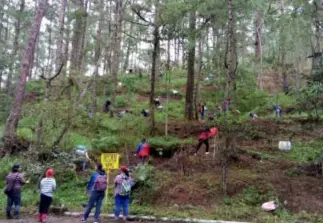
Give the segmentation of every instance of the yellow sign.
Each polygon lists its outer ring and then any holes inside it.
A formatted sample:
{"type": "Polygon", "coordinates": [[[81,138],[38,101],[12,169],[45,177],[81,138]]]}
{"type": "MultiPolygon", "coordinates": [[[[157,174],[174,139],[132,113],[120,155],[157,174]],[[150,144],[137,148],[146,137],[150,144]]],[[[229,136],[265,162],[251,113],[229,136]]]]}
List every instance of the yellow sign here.
{"type": "Polygon", "coordinates": [[[117,153],[102,153],[101,156],[101,162],[103,166],[104,169],[109,170],[114,169],[118,169],[119,167],[119,159],[120,155],[117,153]]]}

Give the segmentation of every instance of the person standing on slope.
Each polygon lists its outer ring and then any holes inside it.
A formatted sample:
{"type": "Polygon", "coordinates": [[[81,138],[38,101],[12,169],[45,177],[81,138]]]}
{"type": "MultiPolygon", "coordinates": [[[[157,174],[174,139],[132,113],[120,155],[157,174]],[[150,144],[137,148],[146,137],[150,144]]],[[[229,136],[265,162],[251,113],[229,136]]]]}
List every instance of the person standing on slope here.
{"type": "Polygon", "coordinates": [[[146,164],[148,160],[150,153],[150,147],[148,143],[147,144],[146,139],[142,139],[142,140],[137,147],[135,156],[136,155],[138,156],[140,160],[142,165],[146,164]]]}
{"type": "Polygon", "coordinates": [[[56,181],[53,176],[54,176],[54,170],[52,169],[48,169],[46,172],[46,177],[41,180],[40,185],[40,202],[39,207],[38,222],[40,222],[44,223],[47,221],[47,217],[49,210],[50,205],[52,201],[53,193],[55,191],[56,187],[56,181]]]}
{"type": "Polygon", "coordinates": [[[197,153],[202,145],[203,144],[205,144],[206,148],[206,150],[205,154],[208,155],[209,153],[209,138],[213,136],[218,135],[218,131],[217,128],[210,128],[206,126],[204,130],[200,135],[198,139],[199,142],[198,143],[196,147],[196,149],[194,155],[197,155],[197,153]]]}

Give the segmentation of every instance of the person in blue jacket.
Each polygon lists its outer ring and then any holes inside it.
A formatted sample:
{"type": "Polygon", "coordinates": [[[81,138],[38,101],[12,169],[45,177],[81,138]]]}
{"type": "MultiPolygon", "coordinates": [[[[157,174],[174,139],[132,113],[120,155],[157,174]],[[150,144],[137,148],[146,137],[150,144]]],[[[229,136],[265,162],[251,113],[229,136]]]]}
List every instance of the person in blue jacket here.
{"type": "Polygon", "coordinates": [[[90,196],[89,201],[87,207],[81,220],[81,222],[86,222],[88,218],[93,207],[95,206],[95,210],[94,219],[95,219],[94,223],[99,223],[99,218],[101,210],[101,207],[105,196],[105,192],[107,185],[107,179],[105,171],[103,169],[102,164],[97,164],[95,173],[93,173],[88,184],[86,188],[86,193],[88,194],[89,192],[90,196]]]}
{"type": "Polygon", "coordinates": [[[141,160],[141,164],[145,164],[148,160],[150,153],[150,147],[148,143],[147,144],[146,139],[142,139],[140,143],[139,144],[136,149],[136,154],[134,155],[138,155],[138,156],[140,159],[141,160]]]}

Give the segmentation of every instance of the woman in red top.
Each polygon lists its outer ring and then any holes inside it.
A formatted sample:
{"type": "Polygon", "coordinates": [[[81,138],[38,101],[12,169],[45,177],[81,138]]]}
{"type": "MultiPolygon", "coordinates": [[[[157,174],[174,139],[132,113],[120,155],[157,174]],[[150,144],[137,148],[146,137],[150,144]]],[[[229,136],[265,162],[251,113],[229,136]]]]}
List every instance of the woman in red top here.
{"type": "Polygon", "coordinates": [[[197,153],[202,145],[203,144],[205,144],[206,148],[206,150],[205,154],[208,155],[209,153],[209,138],[213,136],[218,134],[218,132],[216,128],[214,128],[210,129],[209,127],[205,127],[205,129],[200,135],[198,139],[199,142],[196,148],[194,155],[197,155],[197,153]]]}

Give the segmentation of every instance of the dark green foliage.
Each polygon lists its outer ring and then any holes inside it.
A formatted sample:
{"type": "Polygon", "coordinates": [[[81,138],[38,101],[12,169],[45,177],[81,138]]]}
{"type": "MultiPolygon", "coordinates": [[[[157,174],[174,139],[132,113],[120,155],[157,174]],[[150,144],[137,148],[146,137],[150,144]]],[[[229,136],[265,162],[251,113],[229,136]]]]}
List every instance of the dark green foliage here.
{"type": "Polygon", "coordinates": [[[165,157],[169,158],[172,157],[175,152],[180,148],[181,142],[180,140],[174,137],[167,136],[169,137],[158,137],[150,138],[148,142],[149,142],[152,151],[151,152],[153,156],[165,157]]]}

